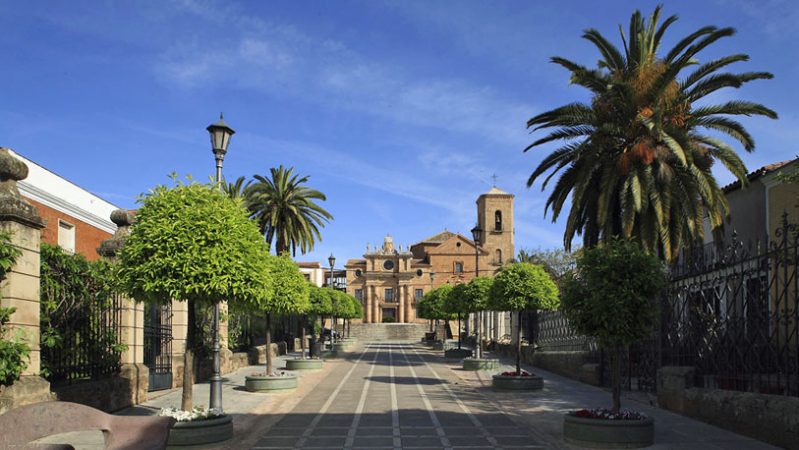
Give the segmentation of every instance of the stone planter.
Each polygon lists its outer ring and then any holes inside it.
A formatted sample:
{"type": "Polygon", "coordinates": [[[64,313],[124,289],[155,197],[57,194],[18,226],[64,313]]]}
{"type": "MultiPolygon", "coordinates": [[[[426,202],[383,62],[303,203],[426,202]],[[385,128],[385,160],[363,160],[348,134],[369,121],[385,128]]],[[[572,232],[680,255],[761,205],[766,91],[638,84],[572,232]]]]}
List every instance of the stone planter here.
{"type": "Polygon", "coordinates": [[[654,445],[654,419],[650,417],[642,420],[612,420],[577,417],[567,413],[564,417],[563,431],[565,441],[573,445],[597,448],[639,448],[654,445]]]}
{"type": "Polygon", "coordinates": [[[345,342],[338,342],[334,344],[333,345],[333,349],[332,347],[333,352],[345,352],[349,350],[351,348],[352,344],[345,342]]]}
{"type": "Polygon", "coordinates": [[[168,446],[188,446],[216,443],[233,438],[233,429],[232,416],[226,415],[217,418],[185,422],[176,422],[171,429],[168,440],[168,446]]]}
{"type": "Polygon", "coordinates": [[[432,344],[433,350],[444,350],[444,343],[441,341],[436,341],[432,344]]]}
{"type": "Polygon", "coordinates": [[[480,370],[496,370],[499,366],[499,360],[492,358],[483,358],[479,359],[475,358],[464,358],[463,363],[463,370],[475,371],[480,370]]]}
{"type": "Polygon", "coordinates": [[[445,358],[459,359],[471,357],[472,351],[468,349],[459,349],[455,348],[453,349],[447,349],[444,354],[445,358]]]}
{"type": "Polygon", "coordinates": [[[321,369],[324,361],[321,359],[290,359],[286,361],[286,370],[312,370],[321,369]]]}
{"type": "Polygon", "coordinates": [[[324,350],[326,351],[322,351],[321,355],[320,355],[323,360],[332,359],[336,359],[338,356],[337,352],[328,350],[324,350]]]}
{"type": "Polygon", "coordinates": [[[281,390],[292,389],[297,387],[297,375],[275,376],[254,376],[245,376],[245,386],[248,391],[253,392],[261,392],[281,390]]]}
{"type": "Polygon", "coordinates": [[[535,375],[527,376],[506,376],[498,374],[492,376],[492,385],[495,389],[506,390],[521,390],[525,391],[540,390],[543,388],[543,378],[535,375]]]}

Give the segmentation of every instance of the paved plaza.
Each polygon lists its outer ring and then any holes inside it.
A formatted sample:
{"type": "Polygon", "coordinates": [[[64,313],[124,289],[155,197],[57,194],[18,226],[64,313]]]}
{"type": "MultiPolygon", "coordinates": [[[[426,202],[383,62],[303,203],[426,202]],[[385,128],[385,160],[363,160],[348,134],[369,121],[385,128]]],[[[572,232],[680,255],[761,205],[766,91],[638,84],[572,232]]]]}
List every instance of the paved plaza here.
{"type": "MultiPolygon", "coordinates": [[[[444,360],[440,351],[433,351],[416,343],[374,342],[357,348],[340,359],[328,361],[323,371],[301,372],[300,388],[292,391],[270,394],[251,393],[243,390],[244,376],[263,368],[251,367],[226,375],[224,390],[225,411],[234,416],[235,438],[221,445],[201,447],[205,449],[311,450],[336,449],[470,449],[575,449],[562,441],[562,417],[565,412],[583,407],[605,406],[609,401],[609,392],[537,369],[533,369],[546,379],[544,390],[536,392],[496,392],[491,387],[491,373],[463,371],[458,360],[444,360]]],[[[775,447],[651,406],[647,396],[623,399],[623,407],[644,411],[656,419],[656,444],[651,449],[737,449],[766,450],[775,447]]],[[[180,390],[176,389],[119,414],[155,414],[160,407],[180,405],[180,390]]],[[[68,440],[79,450],[98,450],[104,448],[100,433],[71,433],[68,440]]],[[[195,384],[195,403],[204,403],[208,393],[207,383],[195,384]]],[[[511,361],[505,360],[502,370],[509,370],[511,361]]]]}

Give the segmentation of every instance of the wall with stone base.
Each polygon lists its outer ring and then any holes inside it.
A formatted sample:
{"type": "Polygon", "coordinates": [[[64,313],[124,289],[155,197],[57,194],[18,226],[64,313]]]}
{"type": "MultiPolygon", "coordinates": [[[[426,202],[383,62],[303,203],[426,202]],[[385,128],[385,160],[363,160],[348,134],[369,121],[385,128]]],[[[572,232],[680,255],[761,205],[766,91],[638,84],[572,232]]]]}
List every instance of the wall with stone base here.
{"type": "Polygon", "coordinates": [[[44,379],[38,376],[30,375],[28,376],[23,376],[10,386],[0,386],[0,415],[11,409],[29,404],[56,399],[50,391],[50,384],[44,379]]]}
{"type": "MultiPolygon", "coordinates": [[[[589,353],[584,351],[550,352],[534,351],[534,347],[522,343],[522,362],[584,383],[597,386],[601,385],[600,365],[589,362],[589,353]]],[[[512,344],[500,344],[493,342],[489,348],[503,356],[515,358],[516,354],[516,346],[512,344]]]]}
{"type": "Polygon", "coordinates": [[[694,367],[669,366],[659,369],[657,379],[658,384],[657,391],[658,405],[663,408],[787,449],[799,450],[799,398],[793,397],[714,389],[694,388],[694,367]]]}
{"type": "Polygon", "coordinates": [[[148,376],[149,372],[146,366],[135,364],[127,364],[122,367],[120,374],[92,381],[52,387],[52,391],[58,400],[84,404],[108,412],[113,412],[146,401],[147,397],[148,376]]]}

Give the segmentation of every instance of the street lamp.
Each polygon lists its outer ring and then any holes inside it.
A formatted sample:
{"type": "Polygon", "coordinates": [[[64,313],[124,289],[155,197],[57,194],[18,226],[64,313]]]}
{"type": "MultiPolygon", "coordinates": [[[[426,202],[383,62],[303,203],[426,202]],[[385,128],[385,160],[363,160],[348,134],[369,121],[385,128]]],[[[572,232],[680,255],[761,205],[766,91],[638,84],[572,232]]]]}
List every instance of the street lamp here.
{"type": "MultiPolygon", "coordinates": [[[[222,380],[220,374],[220,365],[219,312],[220,309],[219,302],[215,302],[213,310],[213,345],[212,349],[213,365],[213,371],[210,380],[210,395],[209,408],[214,409],[223,410],[222,403],[222,380]]],[[[211,139],[212,151],[215,157],[216,165],[216,183],[218,188],[222,190],[222,168],[223,162],[231,137],[236,132],[224,122],[223,116],[221,113],[219,121],[207,127],[211,139]]]]}
{"type": "MultiPolygon", "coordinates": [[[[328,261],[330,266],[330,270],[329,287],[334,290],[333,283],[333,274],[334,266],[336,259],[332,252],[328,258],[328,261]]],[[[331,350],[335,341],[334,336],[336,321],[335,314],[331,319],[331,350]]]]}
{"type": "MultiPolygon", "coordinates": [[[[478,224],[471,230],[475,247],[475,277],[479,277],[479,248],[483,239],[483,231],[478,224]]],[[[475,354],[476,358],[482,358],[482,345],[481,340],[480,329],[483,311],[477,311],[477,326],[475,327],[477,348],[475,354]]]]}
{"type": "MultiPolygon", "coordinates": [[[[435,272],[431,270],[429,273],[431,286],[431,292],[434,288],[434,284],[435,272]]],[[[431,332],[434,331],[433,328],[433,320],[430,321],[431,328],[431,332]]],[[[435,319],[435,323],[437,329],[438,326],[438,319],[435,319]]]]}

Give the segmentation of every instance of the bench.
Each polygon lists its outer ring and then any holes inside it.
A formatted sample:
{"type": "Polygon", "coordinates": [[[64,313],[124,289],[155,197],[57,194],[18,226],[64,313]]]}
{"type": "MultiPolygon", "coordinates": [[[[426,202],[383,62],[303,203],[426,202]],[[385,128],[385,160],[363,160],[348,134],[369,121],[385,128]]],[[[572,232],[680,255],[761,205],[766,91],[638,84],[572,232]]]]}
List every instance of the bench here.
{"type": "Polygon", "coordinates": [[[75,450],[72,446],[65,444],[36,444],[31,442],[44,437],[63,433],[79,431],[103,431],[106,450],[165,450],[170,430],[176,419],[169,417],[147,416],[115,416],[87,406],[70,402],[50,401],[23,406],[0,415],[0,449],[31,450],[75,450]]]}

